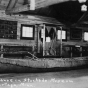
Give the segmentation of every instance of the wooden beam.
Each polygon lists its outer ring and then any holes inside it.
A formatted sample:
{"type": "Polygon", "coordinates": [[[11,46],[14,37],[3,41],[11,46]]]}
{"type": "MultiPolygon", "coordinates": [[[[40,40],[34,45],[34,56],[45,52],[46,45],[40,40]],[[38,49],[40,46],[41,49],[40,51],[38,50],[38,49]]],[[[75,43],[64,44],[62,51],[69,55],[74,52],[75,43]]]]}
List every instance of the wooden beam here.
{"type": "Polygon", "coordinates": [[[8,7],[9,8],[11,9],[7,9],[6,12],[9,13],[17,13],[25,11],[33,10],[45,7],[56,4],[69,1],[78,1],[76,0],[28,0],[28,4],[25,5],[21,4],[21,6],[17,7],[15,7],[14,4],[18,3],[16,1],[18,0],[10,0],[8,7]],[[14,6],[15,8],[12,7],[14,6]]]}
{"type": "Polygon", "coordinates": [[[6,13],[9,14],[18,13],[23,11],[27,11],[30,10],[30,5],[28,3],[27,5],[23,5],[19,7],[15,8],[14,8],[11,10],[6,10],[6,13]]]}
{"type": "Polygon", "coordinates": [[[60,49],[60,55],[62,58],[62,27],[59,28],[61,29],[60,40],[61,44],[60,49]]]}
{"type": "Polygon", "coordinates": [[[13,9],[13,5],[15,7],[15,6],[17,2],[19,0],[15,0],[15,3],[14,1],[15,4],[14,4],[13,4],[12,0],[10,0],[10,2],[6,11],[7,14],[17,13],[30,10],[35,10],[35,0],[30,0],[30,5],[29,3],[25,5],[22,5],[18,7],[14,8],[13,9]],[[11,3],[12,2],[12,5],[11,3]],[[10,9],[9,10],[9,8],[10,8],[10,9]]]}
{"type": "Polygon", "coordinates": [[[52,5],[65,2],[70,1],[78,1],[76,0],[35,0],[35,7],[36,9],[49,6],[52,5]]]}

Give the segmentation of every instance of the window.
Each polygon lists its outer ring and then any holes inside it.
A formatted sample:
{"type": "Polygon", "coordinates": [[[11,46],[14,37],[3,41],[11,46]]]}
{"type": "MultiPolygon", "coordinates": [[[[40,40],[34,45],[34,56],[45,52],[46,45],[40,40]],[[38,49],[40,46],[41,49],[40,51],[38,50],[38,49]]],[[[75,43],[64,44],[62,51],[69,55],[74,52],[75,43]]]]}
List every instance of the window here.
{"type": "Polygon", "coordinates": [[[34,26],[30,25],[21,25],[21,39],[34,39],[34,26]]]}
{"type": "Polygon", "coordinates": [[[0,20],[0,38],[5,39],[17,39],[17,21],[4,20],[0,20]]]}
{"type": "Polygon", "coordinates": [[[84,41],[88,41],[88,32],[84,32],[84,41]]]}
{"type": "Polygon", "coordinates": [[[73,40],[78,40],[78,41],[82,40],[82,29],[76,28],[70,28],[70,39],[73,40]]]}
{"type": "MultiPolygon", "coordinates": [[[[64,30],[62,30],[62,40],[66,40],[66,31],[64,30]]],[[[57,31],[58,35],[57,33],[57,39],[61,39],[61,30],[59,30],[57,31]]]]}
{"type": "Polygon", "coordinates": [[[22,30],[22,36],[25,37],[33,37],[33,28],[31,27],[23,27],[22,30]]]}

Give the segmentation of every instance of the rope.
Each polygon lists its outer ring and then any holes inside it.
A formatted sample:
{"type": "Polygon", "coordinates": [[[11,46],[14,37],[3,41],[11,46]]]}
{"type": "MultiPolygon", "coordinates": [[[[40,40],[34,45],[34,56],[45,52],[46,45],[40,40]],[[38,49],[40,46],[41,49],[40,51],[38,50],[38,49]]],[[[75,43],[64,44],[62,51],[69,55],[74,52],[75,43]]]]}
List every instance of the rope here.
{"type": "Polygon", "coordinates": [[[26,52],[31,55],[37,59],[39,58],[37,57],[33,54],[31,52],[23,51],[19,51],[16,53],[21,52],[26,52]]]}
{"type": "Polygon", "coordinates": [[[30,54],[37,59],[39,58],[37,57],[33,54],[29,52],[27,53],[30,54]]]}

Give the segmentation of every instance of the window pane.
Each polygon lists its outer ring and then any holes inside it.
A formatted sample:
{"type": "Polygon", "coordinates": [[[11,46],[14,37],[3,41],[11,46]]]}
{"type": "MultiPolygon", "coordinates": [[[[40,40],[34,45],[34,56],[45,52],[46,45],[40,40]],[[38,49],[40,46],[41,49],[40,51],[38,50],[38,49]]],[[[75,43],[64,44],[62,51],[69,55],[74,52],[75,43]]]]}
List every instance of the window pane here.
{"type": "Polygon", "coordinates": [[[58,39],[62,38],[61,37],[61,32],[62,31],[58,30],[58,39]]]}
{"type": "Polygon", "coordinates": [[[33,33],[29,33],[29,37],[33,37],[33,33]]]}
{"type": "Polygon", "coordinates": [[[85,32],[84,35],[84,40],[87,41],[88,41],[88,32],[85,32]]]}
{"type": "MultiPolygon", "coordinates": [[[[62,39],[66,39],[66,31],[63,31],[62,29],[62,39]]],[[[61,30],[58,30],[58,39],[61,39],[61,30]]]]}
{"type": "Polygon", "coordinates": [[[33,28],[31,27],[23,27],[22,30],[22,37],[33,37],[33,28]]]}

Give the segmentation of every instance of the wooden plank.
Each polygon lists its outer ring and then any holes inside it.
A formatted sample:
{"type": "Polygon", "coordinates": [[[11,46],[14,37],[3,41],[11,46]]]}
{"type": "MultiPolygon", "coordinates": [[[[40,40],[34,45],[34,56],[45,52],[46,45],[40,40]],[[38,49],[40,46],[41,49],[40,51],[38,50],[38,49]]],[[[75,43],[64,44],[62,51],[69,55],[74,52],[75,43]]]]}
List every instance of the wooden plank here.
{"type": "MultiPolygon", "coordinates": [[[[28,51],[24,51],[12,52],[4,52],[0,51],[1,56],[3,54],[28,54],[28,51]]],[[[2,56],[2,58],[3,58],[3,57],[2,56]]]]}
{"type": "Polygon", "coordinates": [[[81,51],[80,57],[82,57],[82,47],[80,47],[80,53],[81,51]]]}
{"type": "Polygon", "coordinates": [[[64,27],[64,25],[54,18],[48,17],[39,16],[35,15],[36,16],[28,15],[30,16],[26,15],[27,16],[23,15],[10,15],[12,16],[8,15],[4,15],[2,12],[0,15],[0,19],[5,20],[17,21],[21,23],[26,22],[23,24],[27,23],[25,24],[43,24],[44,23],[50,25],[48,24],[55,25],[63,25],[64,27]]]}
{"type": "Polygon", "coordinates": [[[39,25],[38,26],[38,53],[40,53],[40,45],[41,45],[39,33],[42,27],[39,25]]]}
{"type": "Polygon", "coordinates": [[[18,13],[18,12],[28,11],[28,10],[35,10],[35,0],[30,0],[30,4],[29,3],[25,5],[22,4],[21,6],[18,7],[15,7],[17,3],[18,0],[15,0],[15,1],[14,0],[10,0],[9,5],[7,6],[6,12],[8,14],[18,13]],[[14,1],[13,3],[12,1],[14,1]],[[14,7],[15,7],[15,8],[14,7]]]}
{"type": "MultiPolygon", "coordinates": [[[[76,45],[81,46],[88,46],[88,43],[86,42],[85,42],[77,41],[79,42],[75,41],[77,42],[73,41],[66,41],[68,42],[63,41],[62,45],[69,46],[78,46],[76,45]]],[[[60,44],[60,41],[57,41],[58,44],[60,44]]]]}
{"type": "Polygon", "coordinates": [[[0,39],[0,45],[7,45],[12,46],[10,45],[15,46],[13,45],[18,46],[35,46],[35,41],[33,40],[19,40],[7,39],[0,39]]]}
{"type": "Polygon", "coordinates": [[[69,0],[36,0],[35,5],[36,10],[37,9],[40,8],[45,7],[56,4],[68,1],[71,1],[69,0]]]}

